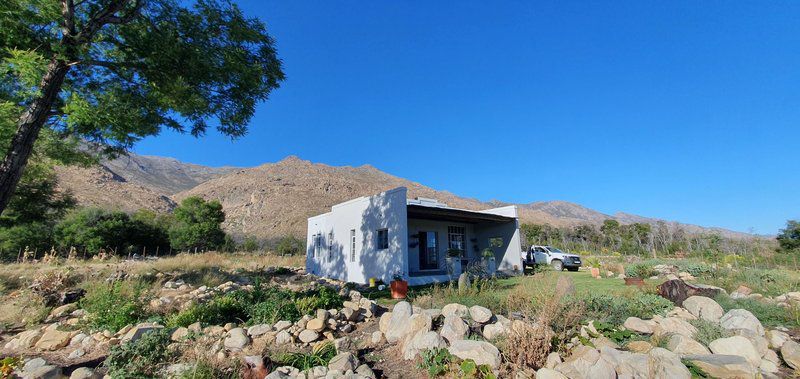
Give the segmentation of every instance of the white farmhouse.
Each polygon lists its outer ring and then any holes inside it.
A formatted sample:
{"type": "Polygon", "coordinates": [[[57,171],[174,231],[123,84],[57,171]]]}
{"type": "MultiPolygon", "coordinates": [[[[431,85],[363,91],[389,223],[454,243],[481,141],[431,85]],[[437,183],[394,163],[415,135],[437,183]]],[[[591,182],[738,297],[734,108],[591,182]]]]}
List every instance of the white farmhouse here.
{"type": "Polygon", "coordinates": [[[520,235],[516,205],[479,211],[452,208],[431,199],[407,199],[407,188],[399,187],[376,195],[358,198],[332,206],[331,212],[308,218],[306,271],[315,275],[364,284],[372,277],[390,283],[394,274],[401,274],[412,285],[446,281],[460,272],[453,272],[458,260],[465,269],[470,264],[481,264],[483,250],[490,247],[494,253],[496,270],[513,275],[522,269],[520,235]],[[461,258],[448,258],[446,253],[450,248],[463,251],[461,258]]]}

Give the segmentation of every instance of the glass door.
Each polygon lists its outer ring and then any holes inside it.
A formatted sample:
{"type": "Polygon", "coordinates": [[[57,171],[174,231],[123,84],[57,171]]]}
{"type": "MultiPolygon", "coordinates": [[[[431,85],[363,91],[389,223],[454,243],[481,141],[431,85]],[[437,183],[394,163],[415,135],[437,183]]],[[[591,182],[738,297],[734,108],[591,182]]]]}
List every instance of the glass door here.
{"type": "Polygon", "coordinates": [[[430,270],[439,268],[438,261],[438,240],[436,232],[419,232],[419,250],[420,270],[430,270]]]}

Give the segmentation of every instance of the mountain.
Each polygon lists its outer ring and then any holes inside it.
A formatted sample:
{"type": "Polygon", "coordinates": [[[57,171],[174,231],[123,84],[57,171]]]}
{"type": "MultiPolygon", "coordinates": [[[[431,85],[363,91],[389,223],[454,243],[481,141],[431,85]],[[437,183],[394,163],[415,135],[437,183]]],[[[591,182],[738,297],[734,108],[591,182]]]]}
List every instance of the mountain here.
{"type": "MultiPolygon", "coordinates": [[[[251,168],[222,167],[216,168],[184,163],[175,159],[131,154],[129,156],[103,162],[98,168],[57,167],[61,186],[72,191],[81,204],[109,207],[130,211],[145,208],[167,212],[188,195],[220,200],[226,213],[225,229],[236,237],[253,236],[263,240],[270,240],[289,234],[304,237],[307,217],[329,211],[332,205],[357,197],[369,195],[400,186],[408,187],[410,197],[434,198],[453,207],[476,210],[491,208],[510,204],[496,200],[485,202],[434,189],[381,171],[369,165],[354,167],[314,163],[292,156],[276,163],[269,163],[251,168]]],[[[623,213],[608,215],[577,204],[564,201],[543,201],[518,205],[521,223],[542,223],[563,227],[585,224],[600,225],[605,219],[614,219],[622,223],[642,222],[655,225],[662,220],[623,213]]],[[[710,228],[667,221],[669,227],[681,227],[692,233],[715,232],[727,237],[742,238],[751,235],[718,228],[710,228]]]]}

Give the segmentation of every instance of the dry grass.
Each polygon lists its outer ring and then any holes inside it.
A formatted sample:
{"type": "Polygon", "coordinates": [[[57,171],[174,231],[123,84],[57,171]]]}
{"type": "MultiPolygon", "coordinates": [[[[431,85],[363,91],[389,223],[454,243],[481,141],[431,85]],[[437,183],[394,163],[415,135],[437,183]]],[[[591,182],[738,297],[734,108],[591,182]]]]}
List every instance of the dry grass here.
{"type": "Polygon", "coordinates": [[[227,270],[234,270],[257,271],[269,267],[302,267],[305,263],[304,255],[286,256],[280,256],[268,254],[236,253],[228,253],[208,252],[199,254],[182,254],[153,261],[141,262],[133,269],[134,273],[142,273],[154,271],[165,272],[202,270],[212,268],[217,268],[227,270]]]}

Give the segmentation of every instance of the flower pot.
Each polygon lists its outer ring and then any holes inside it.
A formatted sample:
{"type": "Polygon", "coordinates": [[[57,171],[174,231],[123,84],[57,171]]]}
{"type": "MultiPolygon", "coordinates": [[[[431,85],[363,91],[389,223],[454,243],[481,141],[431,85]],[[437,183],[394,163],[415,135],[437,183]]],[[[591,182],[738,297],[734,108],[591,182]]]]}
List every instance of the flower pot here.
{"type": "Polygon", "coordinates": [[[624,277],[625,285],[633,285],[640,286],[640,287],[644,285],[644,281],[643,278],[627,277],[625,279],[624,277]]]}
{"type": "Polygon", "coordinates": [[[408,282],[403,280],[395,280],[390,283],[391,295],[393,299],[405,299],[408,291],[408,282]]]}
{"type": "Polygon", "coordinates": [[[600,269],[598,268],[593,267],[589,269],[593,278],[599,278],[600,276],[600,269]]]}
{"type": "Polygon", "coordinates": [[[484,265],[486,272],[490,275],[494,275],[496,270],[496,267],[495,258],[484,258],[484,265]]]}

